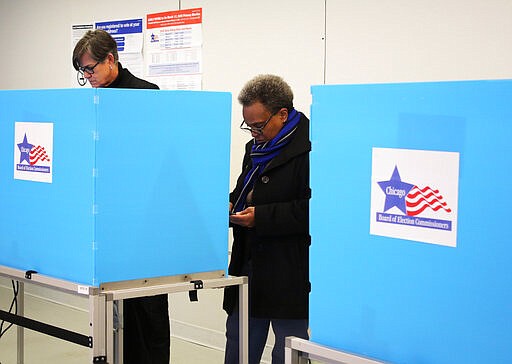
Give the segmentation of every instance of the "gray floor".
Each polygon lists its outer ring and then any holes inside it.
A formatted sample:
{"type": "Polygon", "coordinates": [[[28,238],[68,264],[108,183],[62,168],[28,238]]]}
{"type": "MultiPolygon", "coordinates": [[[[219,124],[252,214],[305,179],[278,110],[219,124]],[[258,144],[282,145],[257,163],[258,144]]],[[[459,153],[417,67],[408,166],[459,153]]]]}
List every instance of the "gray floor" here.
{"type": "MultiPolygon", "coordinates": [[[[25,364],[80,364],[91,363],[90,354],[90,349],[29,330],[25,330],[25,364]]],[[[89,335],[88,328],[89,317],[86,311],[54,303],[34,296],[26,295],[25,310],[25,316],[87,335],[89,335]]],[[[171,364],[178,364],[219,364],[223,363],[224,352],[184,341],[173,337],[171,341],[171,364]]],[[[13,326],[5,335],[0,338],[0,364],[17,364],[16,326],[13,326]]],[[[0,285],[0,310],[8,310],[12,297],[12,291],[0,285]]],[[[4,329],[8,325],[4,322],[4,329]]]]}

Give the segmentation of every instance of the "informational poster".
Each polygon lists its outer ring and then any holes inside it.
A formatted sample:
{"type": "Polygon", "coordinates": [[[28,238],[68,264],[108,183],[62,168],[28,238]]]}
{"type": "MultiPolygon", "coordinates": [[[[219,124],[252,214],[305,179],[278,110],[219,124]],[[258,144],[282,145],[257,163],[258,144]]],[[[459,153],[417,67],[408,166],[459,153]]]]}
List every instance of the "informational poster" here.
{"type": "Polygon", "coordinates": [[[14,149],[14,179],[26,180],[30,181],[52,183],[53,165],[53,123],[33,122],[15,122],[14,149]]]}
{"type": "Polygon", "coordinates": [[[119,59],[123,66],[125,68],[129,69],[131,73],[140,78],[143,78],[143,56],[142,52],[143,46],[143,33],[142,28],[143,22],[142,18],[138,19],[120,20],[101,22],[96,22],[95,28],[104,30],[111,34],[117,44],[119,59]]]}
{"type": "Polygon", "coordinates": [[[372,148],[371,202],[370,227],[370,234],[398,238],[442,245],[456,247],[459,164],[459,153],[449,152],[414,150],[386,148],[372,148]]]}
{"type": "Polygon", "coordinates": [[[145,34],[147,78],[152,82],[157,83],[162,89],[181,89],[200,90],[202,82],[202,8],[189,9],[151,14],[147,14],[146,36],[145,34]]]}
{"type": "MultiPolygon", "coordinates": [[[[93,29],[94,25],[91,23],[87,24],[80,24],[72,25],[72,46],[71,48],[73,51],[78,41],[84,36],[86,32],[93,29]]],[[[71,77],[71,83],[72,87],[80,87],[85,85],[86,81],[84,77],[77,71],[72,66],[71,77]]]]}

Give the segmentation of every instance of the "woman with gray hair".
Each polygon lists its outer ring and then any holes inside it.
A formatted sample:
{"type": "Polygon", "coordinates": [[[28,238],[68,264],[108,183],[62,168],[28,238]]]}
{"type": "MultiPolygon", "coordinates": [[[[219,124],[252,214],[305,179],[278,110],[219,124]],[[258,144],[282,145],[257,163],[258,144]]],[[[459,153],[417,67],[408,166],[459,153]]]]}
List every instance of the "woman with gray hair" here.
{"type": "MultiPolygon", "coordinates": [[[[311,240],[309,233],[309,202],[311,194],[309,183],[309,153],[311,149],[308,118],[293,108],[293,91],[283,79],[274,75],[259,75],[247,83],[237,97],[243,108],[243,121],[240,127],[251,134],[252,138],[246,145],[242,169],[235,188],[230,195],[230,225],[233,229],[233,247],[228,273],[234,276],[249,276],[249,364],[256,364],[260,362],[271,324],[275,337],[275,342],[272,354],[272,364],[284,364],[284,340],[288,335],[308,339],[308,318],[310,285],[309,278],[309,248],[311,240]]],[[[226,325],[226,345],[225,364],[238,364],[238,314],[237,287],[227,287],[224,296],[224,308],[228,314],[226,325]]]]}

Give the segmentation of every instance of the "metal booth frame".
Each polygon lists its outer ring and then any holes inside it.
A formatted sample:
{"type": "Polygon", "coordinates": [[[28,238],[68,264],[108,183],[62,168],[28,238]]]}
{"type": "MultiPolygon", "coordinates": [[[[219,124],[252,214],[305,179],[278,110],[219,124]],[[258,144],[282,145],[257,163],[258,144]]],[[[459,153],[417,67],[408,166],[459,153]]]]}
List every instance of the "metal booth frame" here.
{"type": "Polygon", "coordinates": [[[83,346],[89,347],[91,351],[90,359],[91,363],[106,364],[123,364],[122,349],[122,328],[114,327],[114,303],[118,305],[118,311],[122,316],[122,303],[124,299],[169,293],[188,292],[192,297],[201,289],[216,289],[231,286],[239,286],[239,301],[242,308],[239,313],[240,357],[240,364],[248,364],[248,277],[226,277],[223,271],[196,273],[155,278],[151,278],[101,284],[99,287],[84,285],[39,274],[34,271],[24,271],[0,265],[0,275],[12,280],[18,282],[17,301],[17,314],[0,310],[0,319],[17,325],[17,364],[24,364],[24,329],[27,328],[83,346]],[[85,335],[47,324],[24,316],[25,284],[32,284],[63,292],[81,296],[88,296],[89,304],[89,335],[85,335]]]}

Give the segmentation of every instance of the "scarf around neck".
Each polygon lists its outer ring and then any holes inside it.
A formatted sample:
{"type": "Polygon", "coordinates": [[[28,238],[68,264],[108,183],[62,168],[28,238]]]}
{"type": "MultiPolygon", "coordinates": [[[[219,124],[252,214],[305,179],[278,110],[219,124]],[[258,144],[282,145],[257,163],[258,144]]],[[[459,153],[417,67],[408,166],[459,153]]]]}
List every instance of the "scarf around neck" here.
{"type": "Polygon", "coordinates": [[[268,163],[279,154],[286,145],[291,141],[300,121],[300,114],[294,109],[292,109],[289,114],[287,120],[282,128],[276,136],[270,140],[253,145],[250,155],[252,162],[252,168],[247,174],[244,180],[244,186],[234,205],[232,212],[238,212],[243,210],[246,206],[247,195],[254,185],[255,180],[263,171],[268,163]]]}

